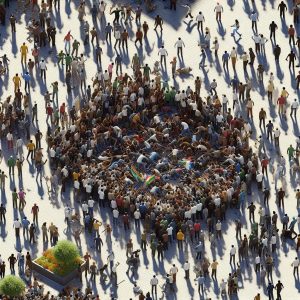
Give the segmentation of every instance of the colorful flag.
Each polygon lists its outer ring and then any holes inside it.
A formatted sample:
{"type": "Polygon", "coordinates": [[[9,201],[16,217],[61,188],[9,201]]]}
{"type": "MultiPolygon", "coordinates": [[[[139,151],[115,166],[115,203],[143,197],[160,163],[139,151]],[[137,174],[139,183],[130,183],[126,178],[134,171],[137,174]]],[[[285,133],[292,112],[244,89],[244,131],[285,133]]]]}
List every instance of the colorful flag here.
{"type": "Polygon", "coordinates": [[[144,181],[143,177],[134,166],[133,167],[132,165],[130,170],[133,177],[138,181],[142,182],[144,181]]]}
{"type": "Polygon", "coordinates": [[[146,185],[150,185],[154,180],[155,182],[156,176],[154,175],[150,175],[152,176],[148,176],[145,181],[146,185]]]}

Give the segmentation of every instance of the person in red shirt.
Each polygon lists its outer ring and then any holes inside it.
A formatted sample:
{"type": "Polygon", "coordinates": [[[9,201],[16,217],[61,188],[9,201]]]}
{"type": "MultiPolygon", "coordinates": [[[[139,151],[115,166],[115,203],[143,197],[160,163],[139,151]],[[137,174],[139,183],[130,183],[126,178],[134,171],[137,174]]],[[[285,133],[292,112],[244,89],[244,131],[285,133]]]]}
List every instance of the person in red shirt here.
{"type": "Polygon", "coordinates": [[[128,229],[129,231],[129,217],[127,213],[126,212],[123,216],[123,222],[125,231],[126,230],[128,229]]]}
{"type": "Polygon", "coordinates": [[[51,124],[53,122],[53,118],[52,117],[53,113],[53,109],[50,105],[49,103],[46,109],[47,116],[46,121],[47,123],[50,117],[51,124]]]}
{"type": "Polygon", "coordinates": [[[278,98],[277,103],[279,105],[278,112],[279,114],[283,114],[284,112],[284,110],[285,100],[286,102],[285,97],[282,96],[278,98]]]}
{"type": "Polygon", "coordinates": [[[71,39],[74,37],[71,35],[71,31],[69,31],[64,38],[65,44],[65,51],[69,54],[70,54],[71,46],[71,39]]]}
{"type": "Polygon", "coordinates": [[[264,157],[261,162],[262,172],[263,176],[265,171],[267,176],[267,167],[269,163],[269,160],[265,157],[264,157]]]}
{"type": "Polygon", "coordinates": [[[200,236],[199,233],[200,235],[201,226],[199,221],[196,221],[194,224],[195,238],[197,240],[199,240],[200,236]]]}
{"type": "Polygon", "coordinates": [[[39,208],[35,203],[34,206],[33,206],[31,211],[33,215],[33,223],[38,223],[38,216],[39,208]]]}
{"type": "Polygon", "coordinates": [[[293,42],[293,46],[295,46],[295,27],[294,29],[293,25],[290,25],[289,30],[288,28],[289,42],[290,46],[292,41],[293,42]]]}

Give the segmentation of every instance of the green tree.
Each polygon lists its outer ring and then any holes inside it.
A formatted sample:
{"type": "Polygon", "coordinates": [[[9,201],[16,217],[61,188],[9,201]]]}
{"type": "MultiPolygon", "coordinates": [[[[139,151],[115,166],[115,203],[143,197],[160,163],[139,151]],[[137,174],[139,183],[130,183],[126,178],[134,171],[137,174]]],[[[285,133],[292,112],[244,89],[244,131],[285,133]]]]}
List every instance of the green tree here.
{"type": "Polygon", "coordinates": [[[59,262],[62,264],[69,264],[74,262],[77,257],[78,259],[79,255],[79,251],[76,245],[73,243],[67,240],[61,240],[63,241],[59,241],[53,249],[53,254],[54,256],[57,260],[59,262]]]}
{"type": "Polygon", "coordinates": [[[12,275],[7,275],[1,280],[0,281],[0,293],[10,297],[17,297],[21,295],[25,290],[25,284],[23,280],[16,276],[12,275]]]}

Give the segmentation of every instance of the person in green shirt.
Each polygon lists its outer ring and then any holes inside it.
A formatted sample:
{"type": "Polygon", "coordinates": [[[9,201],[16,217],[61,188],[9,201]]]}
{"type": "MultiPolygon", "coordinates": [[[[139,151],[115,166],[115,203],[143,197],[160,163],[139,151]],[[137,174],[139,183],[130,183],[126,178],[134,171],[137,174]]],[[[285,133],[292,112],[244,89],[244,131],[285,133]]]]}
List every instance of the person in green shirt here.
{"type": "Polygon", "coordinates": [[[150,77],[150,74],[151,70],[149,66],[148,65],[147,63],[143,68],[143,75],[146,81],[148,81],[150,77]]]}
{"type": "Polygon", "coordinates": [[[63,66],[64,65],[63,61],[64,61],[65,54],[62,49],[58,54],[57,58],[58,57],[57,65],[58,64],[59,64],[61,61],[63,66]]]}
{"type": "Polygon", "coordinates": [[[78,57],[78,51],[80,43],[80,42],[75,39],[72,45],[72,54],[71,54],[73,57],[75,52],[75,57],[78,57]]]}
{"type": "Polygon", "coordinates": [[[10,156],[7,162],[7,163],[9,167],[9,175],[11,175],[11,171],[14,177],[14,169],[16,162],[14,158],[12,157],[14,156],[10,156]]]}
{"type": "Polygon", "coordinates": [[[65,57],[66,68],[66,72],[71,69],[71,65],[73,58],[72,60],[72,55],[71,57],[68,53],[65,57]]]}
{"type": "Polygon", "coordinates": [[[287,153],[289,157],[289,161],[291,161],[291,160],[294,156],[295,150],[291,144],[287,150],[287,153]]]}
{"type": "Polygon", "coordinates": [[[164,95],[165,101],[166,103],[170,104],[171,102],[171,96],[169,90],[166,90],[164,95]]]}
{"type": "Polygon", "coordinates": [[[13,208],[17,208],[18,193],[17,192],[15,187],[12,193],[13,207],[13,208]]]}
{"type": "Polygon", "coordinates": [[[170,91],[169,89],[170,100],[173,105],[174,103],[176,93],[176,91],[174,87],[172,87],[170,91]]]}

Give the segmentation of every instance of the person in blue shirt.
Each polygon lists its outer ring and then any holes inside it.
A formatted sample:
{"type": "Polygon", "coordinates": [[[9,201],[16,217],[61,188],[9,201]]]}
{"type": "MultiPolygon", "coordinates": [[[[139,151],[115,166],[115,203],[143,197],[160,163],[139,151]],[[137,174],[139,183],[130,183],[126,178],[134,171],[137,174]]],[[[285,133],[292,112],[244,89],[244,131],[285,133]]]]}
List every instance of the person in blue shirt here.
{"type": "Polygon", "coordinates": [[[274,286],[270,281],[266,289],[268,294],[269,300],[274,300],[273,289],[274,291],[274,286]]]}
{"type": "Polygon", "coordinates": [[[23,235],[25,238],[25,232],[26,234],[28,239],[29,232],[29,228],[30,222],[25,215],[24,218],[23,217],[21,224],[22,222],[23,231],[23,235]]]}
{"type": "Polygon", "coordinates": [[[31,77],[29,73],[30,72],[26,72],[26,73],[22,75],[23,78],[25,82],[25,91],[27,92],[31,91],[30,90],[30,85],[31,77]],[[27,90],[28,88],[28,91],[27,90]]]}
{"type": "Polygon", "coordinates": [[[222,56],[223,66],[224,71],[225,69],[228,70],[228,63],[230,56],[228,52],[226,50],[222,56]]]}
{"type": "Polygon", "coordinates": [[[18,264],[19,274],[22,275],[24,274],[24,266],[25,262],[24,255],[21,255],[18,260],[18,264]]]}

